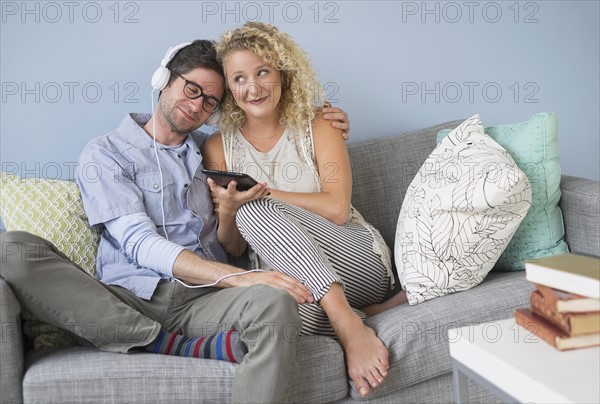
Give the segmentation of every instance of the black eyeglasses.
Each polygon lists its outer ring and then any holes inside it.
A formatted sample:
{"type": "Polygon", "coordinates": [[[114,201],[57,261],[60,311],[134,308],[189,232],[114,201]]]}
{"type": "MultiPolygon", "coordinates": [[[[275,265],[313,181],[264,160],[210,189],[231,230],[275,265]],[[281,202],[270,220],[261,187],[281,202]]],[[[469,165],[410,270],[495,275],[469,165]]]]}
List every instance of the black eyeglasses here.
{"type": "Polygon", "coordinates": [[[221,106],[220,101],[216,97],[207,95],[204,92],[203,88],[199,85],[193,82],[188,80],[180,74],[174,73],[176,75],[181,78],[185,81],[183,92],[186,97],[190,99],[197,99],[203,96],[202,106],[203,110],[209,113],[213,113],[217,111],[221,106]]]}

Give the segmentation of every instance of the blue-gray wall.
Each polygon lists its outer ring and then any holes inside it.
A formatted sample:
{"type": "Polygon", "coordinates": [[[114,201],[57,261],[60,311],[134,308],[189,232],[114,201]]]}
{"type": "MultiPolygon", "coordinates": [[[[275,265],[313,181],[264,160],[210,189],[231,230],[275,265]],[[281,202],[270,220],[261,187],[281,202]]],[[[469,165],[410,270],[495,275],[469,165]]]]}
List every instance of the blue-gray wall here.
{"type": "Polygon", "coordinates": [[[115,128],[127,111],[150,111],[150,77],[170,45],[198,38],[217,38],[224,30],[249,20],[271,21],[290,34],[310,53],[329,98],[349,111],[352,125],[351,141],[396,134],[479,113],[485,125],[523,121],[539,111],[556,111],[560,120],[559,141],[563,173],[599,180],[599,155],[599,76],[599,1],[321,1],[196,2],[192,1],[102,1],[44,2],[2,1],[1,42],[1,169],[29,177],[71,178],[80,150],[92,138],[115,128]]]}

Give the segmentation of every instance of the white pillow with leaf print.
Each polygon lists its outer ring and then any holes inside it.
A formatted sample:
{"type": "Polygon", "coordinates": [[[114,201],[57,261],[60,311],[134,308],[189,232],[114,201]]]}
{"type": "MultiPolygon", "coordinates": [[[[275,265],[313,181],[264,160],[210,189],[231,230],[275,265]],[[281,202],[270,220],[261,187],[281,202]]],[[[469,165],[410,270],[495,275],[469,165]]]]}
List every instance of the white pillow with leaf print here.
{"type": "Polygon", "coordinates": [[[531,189],[528,179],[505,150],[485,133],[478,114],[474,115],[454,130],[438,145],[427,159],[409,186],[398,218],[395,242],[395,261],[399,279],[412,305],[451,293],[466,290],[477,285],[484,279],[508,244],[531,205],[531,189]]]}

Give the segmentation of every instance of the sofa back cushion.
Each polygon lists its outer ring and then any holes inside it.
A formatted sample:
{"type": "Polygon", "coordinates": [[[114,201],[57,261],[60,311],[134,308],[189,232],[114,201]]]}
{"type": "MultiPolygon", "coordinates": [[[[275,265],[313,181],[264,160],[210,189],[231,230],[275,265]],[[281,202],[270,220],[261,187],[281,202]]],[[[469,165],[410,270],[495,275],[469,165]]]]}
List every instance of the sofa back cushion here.
{"type": "Polygon", "coordinates": [[[436,135],[442,129],[458,127],[463,120],[457,120],[444,123],[431,127],[397,136],[363,141],[348,144],[348,148],[353,172],[353,183],[352,204],[364,217],[371,224],[380,231],[387,244],[393,251],[397,220],[406,190],[426,159],[436,146],[436,135]]]}

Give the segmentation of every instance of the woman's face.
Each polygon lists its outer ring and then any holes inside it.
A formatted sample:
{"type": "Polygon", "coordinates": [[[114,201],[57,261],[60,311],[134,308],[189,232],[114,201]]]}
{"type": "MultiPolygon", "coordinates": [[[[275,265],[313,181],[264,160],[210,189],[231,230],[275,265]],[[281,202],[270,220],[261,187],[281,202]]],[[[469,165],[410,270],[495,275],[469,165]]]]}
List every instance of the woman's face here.
{"type": "Polygon", "coordinates": [[[279,114],[278,106],[281,98],[281,73],[261,57],[249,50],[236,50],[227,56],[224,61],[224,66],[227,82],[236,103],[245,113],[247,117],[263,118],[269,117],[273,114],[279,114]]]}

